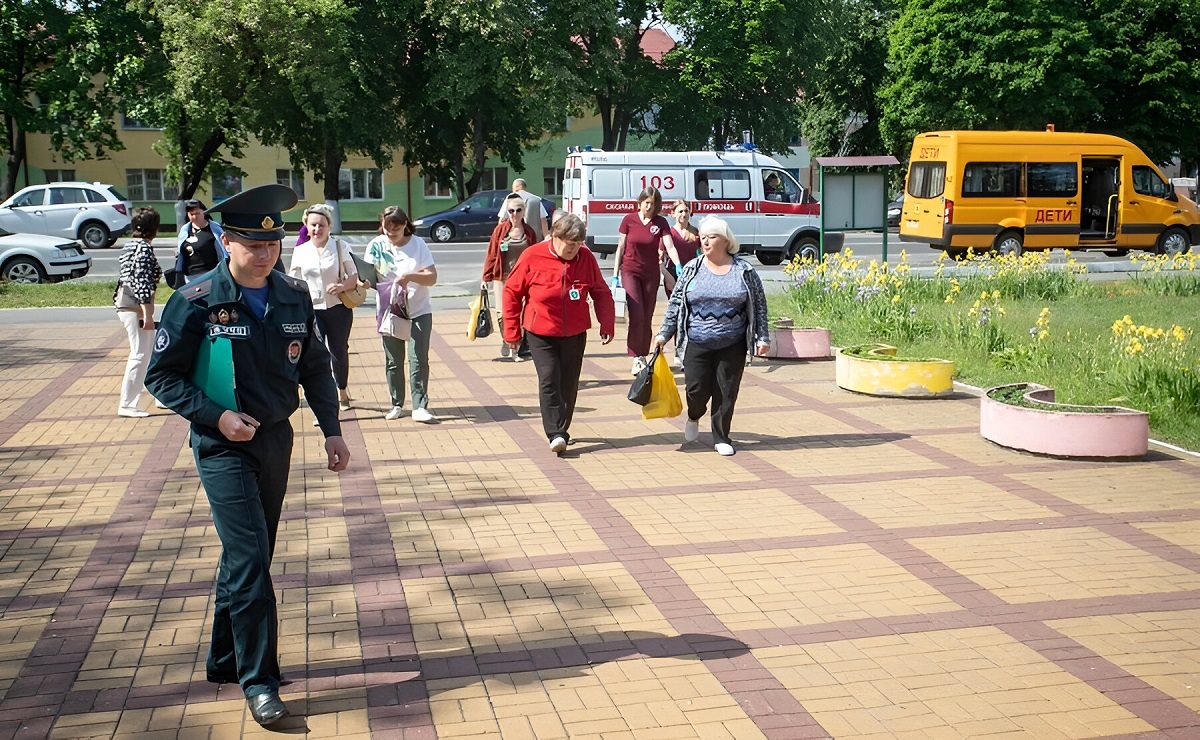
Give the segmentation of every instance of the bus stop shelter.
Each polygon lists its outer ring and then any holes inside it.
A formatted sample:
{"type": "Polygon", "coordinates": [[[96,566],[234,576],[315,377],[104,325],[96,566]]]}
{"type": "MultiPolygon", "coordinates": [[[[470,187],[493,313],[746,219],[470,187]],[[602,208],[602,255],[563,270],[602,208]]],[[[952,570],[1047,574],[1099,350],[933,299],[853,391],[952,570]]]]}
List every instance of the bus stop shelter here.
{"type": "Polygon", "coordinates": [[[887,207],[889,200],[887,192],[888,168],[901,164],[894,156],[835,156],[813,158],[818,170],[818,186],[821,194],[820,245],[820,257],[825,258],[825,233],[881,229],[882,233],[882,260],[886,263],[888,242],[887,207]]]}

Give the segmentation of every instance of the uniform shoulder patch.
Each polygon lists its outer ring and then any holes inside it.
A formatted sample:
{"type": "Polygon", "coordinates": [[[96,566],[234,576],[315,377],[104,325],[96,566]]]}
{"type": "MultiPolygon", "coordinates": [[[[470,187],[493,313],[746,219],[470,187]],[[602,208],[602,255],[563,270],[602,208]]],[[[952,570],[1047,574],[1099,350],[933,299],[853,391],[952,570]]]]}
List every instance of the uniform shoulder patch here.
{"type": "Polygon", "coordinates": [[[308,294],[308,288],[307,284],[304,280],[287,275],[283,275],[284,280],[287,285],[295,290],[308,294]]]}
{"type": "Polygon", "coordinates": [[[211,292],[212,286],[212,278],[191,282],[178,291],[190,302],[195,302],[207,296],[211,292]]]}

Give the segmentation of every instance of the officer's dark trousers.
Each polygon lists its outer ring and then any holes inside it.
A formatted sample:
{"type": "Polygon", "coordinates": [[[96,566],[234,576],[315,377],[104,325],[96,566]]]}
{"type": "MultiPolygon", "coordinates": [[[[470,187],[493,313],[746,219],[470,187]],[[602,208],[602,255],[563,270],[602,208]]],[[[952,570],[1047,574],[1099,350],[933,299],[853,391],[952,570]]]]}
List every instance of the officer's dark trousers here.
{"type": "Polygon", "coordinates": [[[586,332],[566,337],[544,336],[525,331],[539,381],[539,401],[544,432],[549,440],[559,435],[569,440],[568,430],[574,414],[587,337],[586,332]]]}
{"type": "Polygon", "coordinates": [[[247,697],[277,690],[280,682],[278,659],[278,618],[270,568],[289,469],[292,444],[292,427],[288,421],[258,428],[251,442],[231,443],[213,429],[206,435],[193,430],[192,445],[200,476],[208,497],[214,524],[222,544],[216,588],[214,622],[207,666],[209,675],[236,676],[247,697]]]}

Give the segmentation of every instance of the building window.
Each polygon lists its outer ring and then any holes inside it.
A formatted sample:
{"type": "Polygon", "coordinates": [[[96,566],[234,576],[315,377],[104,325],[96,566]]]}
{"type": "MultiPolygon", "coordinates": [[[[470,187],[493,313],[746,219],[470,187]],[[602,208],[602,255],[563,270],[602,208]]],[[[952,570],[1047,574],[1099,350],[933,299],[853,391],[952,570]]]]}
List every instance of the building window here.
{"type": "Polygon", "coordinates": [[[166,182],[165,170],[160,169],[126,169],[126,184],[130,200],[139,201],[172,201],[178,199],[178,184],[166,182]]]}
{"type": "Polygon", "coordinates": [[[452,188],[448,185],[439,182],[430,175],[425,174],[423,177],[423,184],[424,194],[426,198],[435,199],[443,198],[448,199],[453,197],[452,188]]]}
{"type": "Polygon", "coordinates": [[[121,124],[123,129],[142,130],[162,130],[161,127],[157,127],[151,126],[137,119],[131,117],[125,114],[122,114],[122,122],[121,124]]]}
{"type": "Polygon", "coordinates": [[[228,174],[226,175],[214,175],[212,179],[212,193],[214,201],[220,201],[242,192],[242,175],[228,174]]]}
{"type": "Polygon", "coordinates": [[[45,169],[43,171],[47,183],[62,182],[76,181],[76,174],[74,169],[45,169]]]}
{"type": "Polygon", "coordinates": [[[563,195],[562,188],[562,184],[565,178],[565,168],[556,168],[548,167],[543,169],[543,191],[542,195],[546,197],[563,195]]]}
{"type": "Polygon", "coordinates": [[[497,167],[482,169],[477,191],[499,189],[507,190],[511,187],[508,179],[509,173],[507,167],[497,167]]]}
{"type": "Polygon", "coordinates": [[[381,200],[383,196],[382,170],[375,168],[339,169],[339,194],[340,200],[381,200]]]}
{"type": "Polygon", "coordinates": [[[294,169],[276,169],[276,176],[277,184],[288,186],[296,193],[299,200],[305,200],[305,181],[302,171],[294,169]]]}

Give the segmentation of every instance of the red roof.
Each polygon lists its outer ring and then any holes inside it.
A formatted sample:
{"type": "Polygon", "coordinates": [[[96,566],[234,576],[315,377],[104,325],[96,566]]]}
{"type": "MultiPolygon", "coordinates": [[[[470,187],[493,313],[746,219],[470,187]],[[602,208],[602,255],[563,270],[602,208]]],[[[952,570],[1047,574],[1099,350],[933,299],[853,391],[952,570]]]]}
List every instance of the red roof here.
{"type": "Polygon", "coordinates": [[[664,57],[675,45],[675,41],[661,28],[654,27],[647,30],[642,39],[640,46],[642,52],[655,62],[661,63],[664,57]]]}

